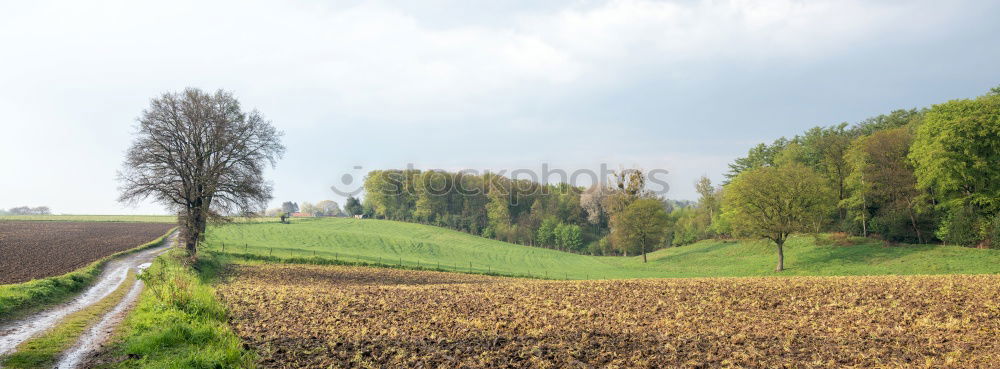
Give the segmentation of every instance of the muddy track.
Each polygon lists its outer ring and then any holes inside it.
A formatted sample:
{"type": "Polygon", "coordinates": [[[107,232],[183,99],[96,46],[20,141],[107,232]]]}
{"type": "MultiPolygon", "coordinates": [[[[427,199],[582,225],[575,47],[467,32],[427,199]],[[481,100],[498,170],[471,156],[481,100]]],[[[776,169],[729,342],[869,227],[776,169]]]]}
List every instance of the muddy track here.
{"type": "MultiPolygon", "coordinates": [[[[163,245],[141,251],[114,259],[108,262],[96,282],[85,291],[71,301],[55,306],[21,319],[0,326],[0,356],[12,353],[17,346],[40,333],[54,326],[65,317],[89,306],[108,296],[126,280],[130,270],[136,270],[176,244],[176,232],[173,233],[163,245]]],[[[106,330],[111,329],[118,320],[108,317],[113,314],[119,316],[123,314],[122,310],[135,299],[142,285],[136,282],[135,286],[118,305],[93,328],[106,330]]],[[[82,338],[97,337],[102,335],[91,335],[95,329],[91,329],[84,333],[82,338]]],[[[85,345],[78,344],[69,350],[71,354],[85,345]]],[[[75,355],[85,355],[85,351],[75,355]]]]}
{"type": "MultiPolygon", "coordinates": [[[[80,368],[87,358],[100,351],[104,345],[112,335],[115,329],[124,319],[137,300],[143,288],[143,281],[136,281],[131,287],[125,296],[110,310],[103,315],[100,321],[83,333],[77,340],[73,347],[63,353],[56,367],[60,369],[80,368]]],[[[145,263],[138,267],[143,270],[150,265],[145,263]]]]}

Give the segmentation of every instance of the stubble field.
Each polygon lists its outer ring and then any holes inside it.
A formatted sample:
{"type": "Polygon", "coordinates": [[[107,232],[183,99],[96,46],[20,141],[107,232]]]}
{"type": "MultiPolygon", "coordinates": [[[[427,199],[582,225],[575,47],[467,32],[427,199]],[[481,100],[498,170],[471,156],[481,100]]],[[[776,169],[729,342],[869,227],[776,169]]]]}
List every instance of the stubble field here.
{"type": "Polygon", "coordinates": [[[175,225],[167,223],[130,223],[118,222],[0,221],[0,280],[0,284],[11,284],[63,274],[87,265],[103,257],[139,246],[161,236],[175,225]]]}
{"type": "Polygon", "coordinates": [[[259,354],[262,367],[495,367],[508,368],[549,367],[874,367],[989,367],[1000,360],[1000,275],[671,279],[556,282],[401,270],[291,265],[235,265],[217,292],[230,309],[232,328],[259,354]]]}

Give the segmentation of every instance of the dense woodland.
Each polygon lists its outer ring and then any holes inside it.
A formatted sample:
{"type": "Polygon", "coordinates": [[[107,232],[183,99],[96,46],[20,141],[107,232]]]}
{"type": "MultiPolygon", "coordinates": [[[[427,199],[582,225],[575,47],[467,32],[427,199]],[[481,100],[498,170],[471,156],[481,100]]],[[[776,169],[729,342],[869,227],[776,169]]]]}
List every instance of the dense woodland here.
{"type": "Polygon", "coordinates": [[[704,177],[695,185],[700,197],[697,202],[681,202],[660,198],[645,190],[645,176],[640,169],[618,171],[609,186],[576,187],[565,184],[544,184],[487,173],[479,175],[419,170],[376,170],[366,176],[364,202],[349,197],[344,209],[349,215],[363,213],[373,217],[437,225],[514,243],[599,255],[633,255],[668,246],[678,246],[713,237],[765,236],[740,222],[741,207],[755,207],[743,199],[778,179],[784,187],[776,189],[775,201],[801,201],[808,214],[800,216],[802,227],[785,229],[781,232],[836,232],[903,243],[941,243],[982,247],[1000,246],[1000,87],[979,98],[948,101],[925,109],[898,110],[853,124],[844,123],[810,129],[801,134],[757,145],[732,163],[721,187],[704,177]]]}

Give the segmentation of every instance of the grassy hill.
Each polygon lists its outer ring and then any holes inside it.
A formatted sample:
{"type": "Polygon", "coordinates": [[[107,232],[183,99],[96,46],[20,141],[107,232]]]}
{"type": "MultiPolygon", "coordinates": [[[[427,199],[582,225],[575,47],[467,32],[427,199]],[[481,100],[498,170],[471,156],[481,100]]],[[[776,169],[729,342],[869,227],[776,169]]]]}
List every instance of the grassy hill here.
{"type": "Polygon", "coordinates": [[[796,275],[865,275],[890,274],[1000,273],[1000,251],[948,246],[924,245],[884,246],[877,241],[851,246],[817,246],[811,236],[794,237],[785,245],[786,269],[782,274],[773,272],[776,256],[775,246],[762,241],[704,241],[691,245],[660,250],[649,254],[649,263],[643,263],[641,257],[594,257],[501,242],[442,228],[402,222],[366,219],[324,218],[320,219],[295,219],[292,224],[268,223],[238,223],[209,229],[205,247],[210,250],[221,250],[225,243],[226,252],[286,257],[308,257],[411,266],[436,267],[449,270],[529,275],[576,279],[796,275]]]}

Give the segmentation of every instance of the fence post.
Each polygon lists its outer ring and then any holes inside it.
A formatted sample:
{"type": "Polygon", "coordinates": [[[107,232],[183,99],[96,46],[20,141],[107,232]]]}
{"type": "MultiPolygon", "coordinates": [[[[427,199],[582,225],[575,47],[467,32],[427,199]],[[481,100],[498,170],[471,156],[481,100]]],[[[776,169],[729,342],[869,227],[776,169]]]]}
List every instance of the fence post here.
{"type": "Polygon", "coordinates": [[[470,262],[469,265],[469,271],[471,274],[472,270],[472,262],[470,262]]]}
{"type": "Polygon", "coordinates": [[[267,256],[271,257],[273,252],[273,248],[269,248],[269,255],[267,256]]]}
{"type": "Polygon", "coordinates": [[[225,250],[225,244],[226,243],[222,242],[222,251],[224,254],[225,250]]]}

